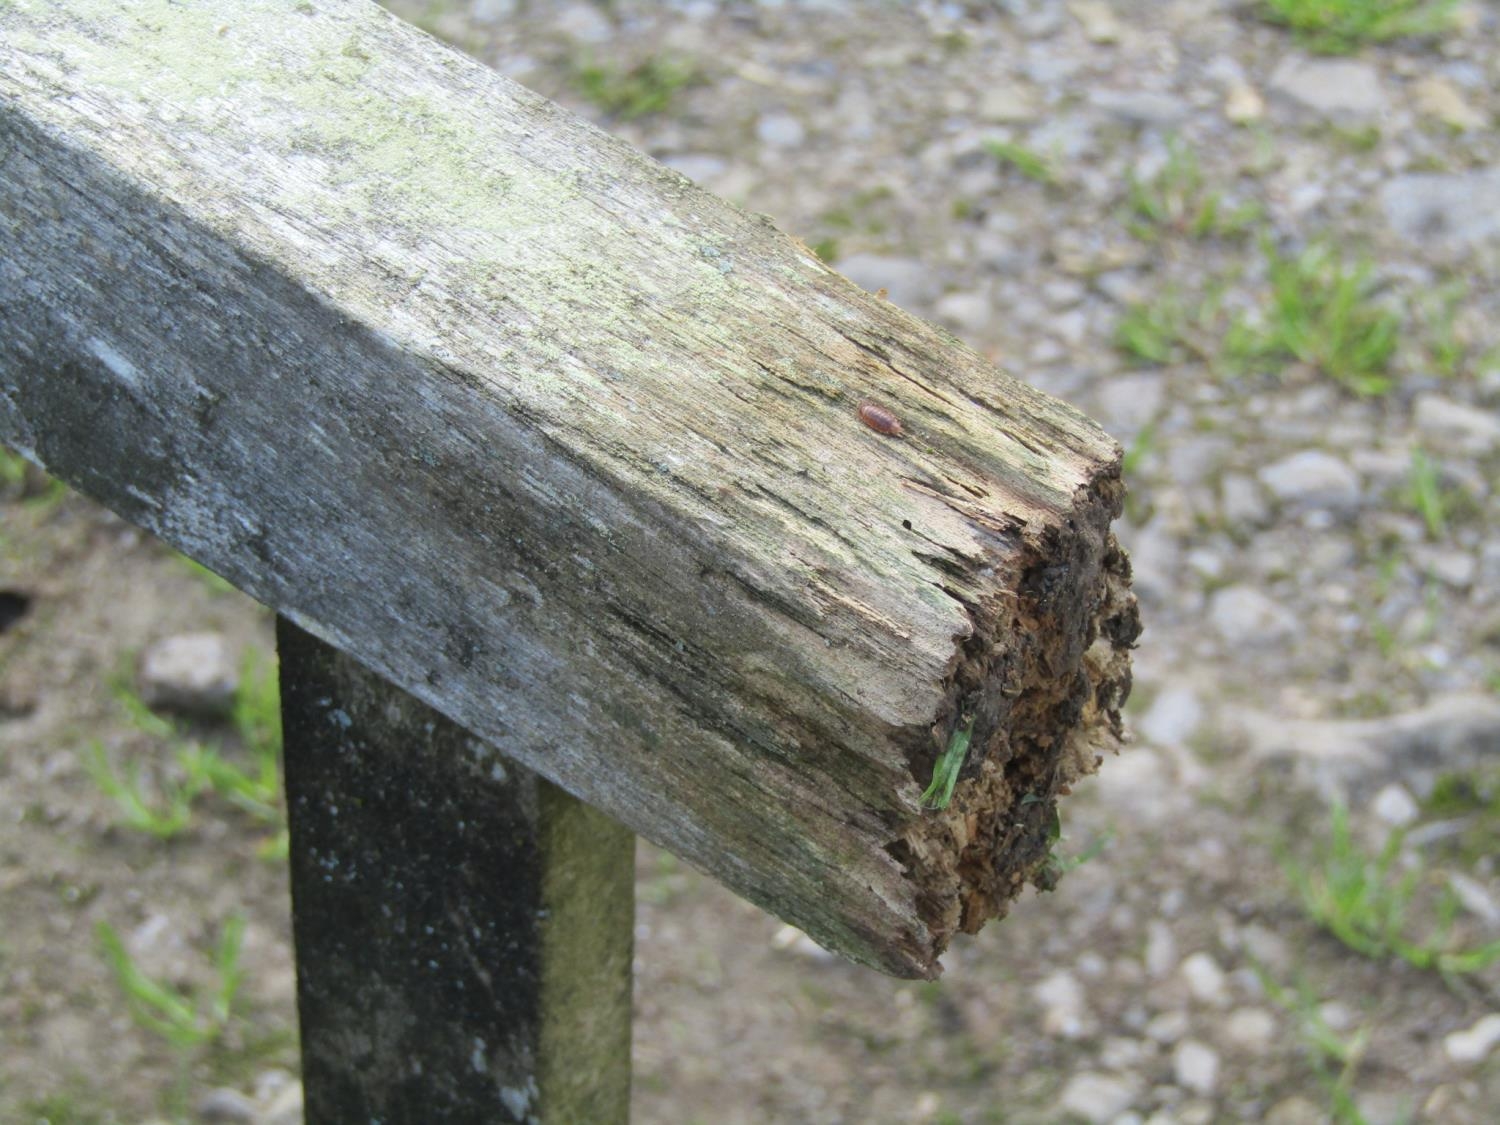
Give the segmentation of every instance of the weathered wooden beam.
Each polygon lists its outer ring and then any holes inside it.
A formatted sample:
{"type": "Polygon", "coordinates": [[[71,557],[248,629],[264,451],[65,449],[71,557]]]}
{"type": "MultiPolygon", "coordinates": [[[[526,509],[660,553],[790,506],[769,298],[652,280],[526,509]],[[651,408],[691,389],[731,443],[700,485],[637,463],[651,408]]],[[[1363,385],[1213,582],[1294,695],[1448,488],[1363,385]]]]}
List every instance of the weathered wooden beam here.
{"type": "Polygon", "coordinates": [[[629,1113],[633,925],[634,835],[500,754],[447,719],[282,618],[278,630],[305,1105],[309,1122],[391,1121],[624,1123],[629,1113]]]}
{"type": "Polygon", "coordinates": [[[854,959],[901,975],[929,976],[953,931],[978,928],[1044,868],[1056,794],[1114,743],[1137,624],[1126,564],[1108,529],[1122,502],[1119,447],[1079,413],[1001,374],[956,340],[849,283],[764,219],[743,214],[622,143],[360,0],[293,5],[265,0],[14,0],[0,7],[0,440],[167,540],[521,762],[854,959]],[[952,733],[972,722],[972,748],[951,806],[925,811],[917,800],[952,733]],[[903,421],[900,437],[864,426],[857,408],[873,399],[903,421]]]}

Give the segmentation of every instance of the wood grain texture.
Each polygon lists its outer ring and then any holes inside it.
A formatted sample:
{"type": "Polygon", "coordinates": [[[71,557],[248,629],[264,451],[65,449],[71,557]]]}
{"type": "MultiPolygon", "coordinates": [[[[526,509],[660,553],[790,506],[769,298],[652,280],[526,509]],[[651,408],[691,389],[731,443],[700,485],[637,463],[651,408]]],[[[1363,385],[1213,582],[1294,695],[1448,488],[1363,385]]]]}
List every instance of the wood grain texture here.
{"type": "Polygon", "coordinates": [[[1044,860],[1055,794],[1114,741],[1136,626],[1126,563],[1107,530],[1122,501],[1118,446],[1081,414],[1000,373],[952,337],[859,290],[779,231],[362,0],[309,3],[11,0],[0,12],[0,438],[529,766],[849,957],[899,975],[931,976],[948,935],[998,913],[1044,860]],[[916,799],[955,723],[976,721],[970,760],[950,809],[924,814],[916,799]],[[857,409],[868,400],[900,419],[901,436],[871,431],[857,409]]]}

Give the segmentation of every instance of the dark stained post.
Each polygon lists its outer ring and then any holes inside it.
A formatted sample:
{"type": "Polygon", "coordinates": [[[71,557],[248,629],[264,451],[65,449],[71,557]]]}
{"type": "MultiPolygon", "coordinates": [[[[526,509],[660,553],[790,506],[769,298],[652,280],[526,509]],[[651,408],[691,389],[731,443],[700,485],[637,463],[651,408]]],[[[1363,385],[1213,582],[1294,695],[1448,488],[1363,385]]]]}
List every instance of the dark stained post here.
{"type": "Polygon", "coordinates": [[[306,1113],[309,1125],[352,1122],[622,1123],[628,1120],[633,909],[633,834],[529,771],[323,642],[278,617],[293,908],[306,1113]]]}

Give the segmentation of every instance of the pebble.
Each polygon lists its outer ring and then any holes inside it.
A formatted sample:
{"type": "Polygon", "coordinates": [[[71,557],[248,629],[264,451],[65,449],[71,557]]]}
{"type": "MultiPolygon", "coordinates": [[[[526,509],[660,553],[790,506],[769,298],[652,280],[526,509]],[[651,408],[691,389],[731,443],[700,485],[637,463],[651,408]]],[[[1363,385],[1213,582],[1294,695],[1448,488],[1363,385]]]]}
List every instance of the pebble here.
{"type": "Polygon", "coordinates": [[[1240,1008],[1230,1013],[1223,1026],[1224,1040],[1250,1055],[1257,1056],[1267,1053],[1273,1045],[1277,1028],[1275,1017],[1268,1011],[1262,1008],[1240,1008]]]}
{"type": "Polygon", "coordinates": [[[1088,94],[1089,103],[1104,114],[1127,124],[1161,127],[1171,126],[1182,121],[1191,107],[1181,96],[1157,92],[1095,89],[1088,94]]]}
{"type": "Polygon", "coordinates": [[[890,301],[909,310],[918,310],[926,307],[938,297],[936,278],[928,264],[914,258],[864,253],[857,253],[841,259],[836,263],[838,270],[858,285],[872,293],[884,288],[890,301]]]}
{"type": "Polygon", "coordinates": [[[1371,810],[1380,821],[1393,827],[1403,827],[1414,822],[1420,814],[1420,808],[1410,793],[1403,785],[1393,782],[1379,789],[1371,804],[1371,810]]]}
{"type": "Polygon", "coordinates": [[[1211,955],[1204,951],[1192,955],[1183,961],[1180,971],[1189,991],[1196,1000],[1209,1005],[1219,1006],[1227,1003],[1226,974],[1211,955]]]}
{"type": "Polygon", "coordinates": [[[225,1087],[218,1087],[208,1091],[199,1100],[195,1108],[199,1120],[206,1123],[244,1123],[257,1121],[257,1107],[253,1100],[236,1089],[225,1087]]]}
{"type": "Polygon", "coordinates": [[[1355,59],[1308,58],[1289,53],[1276,67],[1270,78],[1270,89],[1297,106],[1324,117],[1347,121],[1373,119],[1385,112],[1388,104],[1382,89],[1378,73],[1371,64],[1355,59]]]}
{"type": "Polygon", "coordinates": [[[1443,1040],[1444,1051],[1452,1061],[1462,1064],[1476,1063],[1486,1059],[1500,1042],[1500,1014],[1491,1014],[1483,1017],[1467,1029],[1449,1034],[1443,1040]]]}
{"type": "Polygon", "coordinates": [[[1226,119],[1235,124],[1249,124],[1259,121],[1265,117],[1266,107],[1264,99],[1254,87],[1245,81],[1236,81],[1229,86],[1225,98],[1223,111],[1226,119]]]}
{"type": "Polygon", "coordinates": [[[1455,84],[1441,76],[1430,76],[1416,82],[1412,88],[1413,101],[1420,113],[1456,130],[1469,131],[1483,128],[1487,123],[1484,115],[1469,105],[1455,84]]]}
{"type": "Polygon", "coordinates": [[[1230,472],[1222,477],[1220,483],[1220,509],[1225,521],[1233,528],[1252,530],[1266,525],[1271,517],[1271,510],[1262,487],[1250,476],[1230,472]]]}
{"type": "Polygon", "coordinates": [[[1087,1009],[1084,989],[1076,977],[1064,970],[1059,970],[1046,977],[1033,988],[1033,996],[1043,1009],[1042,1028],[1046,1035],[1074,1040],[1083,1036],[1087,1029],[1087,1009]]]}
{"type": "Polygon", "coordinates": [[[1220,1066],[1220,1057],[1214,1049],[1201,1041],[1193,1039],[1186,1039],[1177,1044],[1173,1052],[1173,1069],[1175,1081],[1178,1085],[1195,1093],[1206,1096],[1213,1094],[1217,1085],[1220,1066]]]}
{"type": "Polygon", "coordinates": [[[980,96],[977,112],[979,119],[998,124],[1016,124],[1030,122],[1039,115],[1040,107],[1034,95],[1024,88],[1006,85],[994,85],[986,89],[980,96]]]}
{"type": "Polygon", "coordinates": [[[149,646],[142,655],[138,677],[138,686],[142,700],[150,707],[209,717],[225,716],[232,706],[239,679],[238,667],[231,656],[228,641],[219,633],[201,632],[167,637],[149,646]]]}
{"type": "Polygon", "coordinates": [[[1419,433],[1440,453],[1456,451],[1480,458],[1500,449],[1500,416],[1494,411],[1477,408],[1433,394],[1418,395],[1414,405],[1414,422],[1419,433]]]}
{"type": "Polygon", "coordinates": [[[1480,171],[1456,173],[1423,173],[1398,176],[1388,181],[1379,189],[1378,200],[1387,222],[1396,234],[1429,250],[1439,246],[1460,250],[1500,237],[1500,166],[1480,171]]]}
{"type": "Polygon", "coordinates": [[[761,142],[769,146],[779,148],[795,148],[801,145],[806,137],[806,129],[799,119],[789,114],[781,113],[769,113],[761,116],[757,122],[756,133],[761,142]]]}
{"type": "Polygon", "coordinates": [[[1248,586],[1231,586],[1215,591],[1209,602],[1210,621],[1220,637],[1231,647],[1273,647],[1292,638],[1298,630],[1298,619],[1286,608],[1255,588],[1248,586]]]}
{"type": "Polygon", "coordinates": [[[979,334],[997,318],[993,304],[985,293],[977,291],[962,291],[945,294],[933,306],[934,315],[940,320],[969,333],[979,334]]]}
{"type": "Polygon", "coordinates": [[[1133,1075],[1125,1075],[1085,1072],[1072,1076],[1064,1088],[1059,1103],[1060,1112],[1075,1115],[1094,1125],[1104,1125],[1113,1121],[1131,1106],[1142,1091],[1141,1080],[1133,1075]]]}
{"type": "Polygon", "coordinates": [[[1145,969],[1152,978],[1162,978],[1169,974],[1177,964],[1177,946],[1175,936],[1167,924],[1159,920],[1153,920],[1148,926],[1144,957],[1145,969]]]}
{"type": "Polygon", "coordinates": [[[825,949],[800,929],[789,924],[783,924],[771,938],[771,947],[778,951],[788,953],[808,961],[825,963],[837,960],[836,955],[825,949]]]}
{"type": "Polygon", "coordinates": [[[1361,484],[1357,473],[1343,460],[1325,451],[1313,449],[1301,451],[1264,467],[1257,475],[1262,484],[1281,502],[1298,507],[1324,508],[1347,513],[1358,507],[1361,496],[1361,484]]]}
{"type": "Polygon", "coordinates": [[[1161,745],[1179,745],[1185,743],[1201,725],[1204,715],[1203,707],[1195,693],[1187,688],[1169,687],[1157,695],[1146,714],[1139,720],[1136,729],[1144,738],[1161,745]]]}
{"type": "Polygon", "coordinates": [[[1190,1026],[1190,1021],[1187,1013],[1179,1009],[1173,1009],[1161,1013],[1150,1020],[1144,1029],[1145,1034],[1151,1039],[1162,1044],[1167,1045],[1177,1042],[1187,1034],[1190,1026]]]}

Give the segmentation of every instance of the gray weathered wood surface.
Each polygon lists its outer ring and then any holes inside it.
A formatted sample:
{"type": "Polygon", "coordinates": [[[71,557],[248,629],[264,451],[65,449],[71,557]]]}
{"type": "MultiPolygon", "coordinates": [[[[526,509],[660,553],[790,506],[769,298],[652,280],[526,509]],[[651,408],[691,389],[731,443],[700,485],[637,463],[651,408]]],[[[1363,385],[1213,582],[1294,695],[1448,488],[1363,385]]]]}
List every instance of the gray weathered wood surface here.
{"type": "Polygon", "coordinates": [[[1054,795],[1114,743],[1136,627],[1126,565],[1107,529],[1121,502],[1118,447],[1081,414],[999,373],[959,342],[850,284],[768,223],[721,202],[626,145],[360,0],[318,2],[17,0],[0,5],[0,438],[529,766],[850,957],[900,975],[931,975],[950,934],[1000,912],[1046,857],[1054,795]],[[976,721],[969,765],[950,809],[924,813],[916,800],[956,722],[976,721]],[[856,406],[869,398],[900,415],[907,436],[885,437],[861,425],[856,406]]]}

